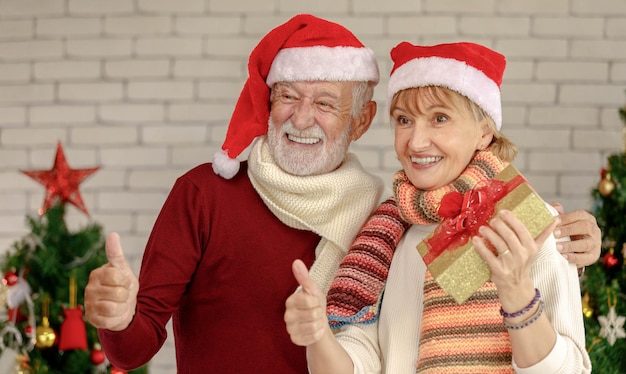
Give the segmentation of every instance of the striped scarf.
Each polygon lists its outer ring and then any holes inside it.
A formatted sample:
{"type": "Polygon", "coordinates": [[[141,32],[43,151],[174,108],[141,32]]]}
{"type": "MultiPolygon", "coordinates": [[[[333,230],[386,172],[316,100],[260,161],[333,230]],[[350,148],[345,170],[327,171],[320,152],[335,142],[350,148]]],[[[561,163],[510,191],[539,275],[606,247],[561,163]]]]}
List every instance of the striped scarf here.
{"type": "MultiPolygon", "coordinates": [[[[439,189],[428,191],[420,190],[412,185],[403,171],[396,173],[393,179],[393,196],[382,204],[363,227],[340,265],[327,296],[327,312],[331,328],[337,329],[346,324],[375,322],[378,317],[384,288],[394,252],[405,231],[412,224],[430,224],[442,222],[443,218],[438,212],[443,196],[454,191],[463,193],[495,177],[505,166],[491,151],[479,151],[457,180],[439,189]]],[[[484,357],[480,362],[449,360],[445,339],[455,338],[457,357],[479,357],[489,353],[496,344],[493,340],[504,341],[508,348],[502,351],[507,353],[496,355],[499,363],[491,368],[503,365],[511,372],[510,344],[499,314],[499,304],[494,284],[488,282],[463,304],[459,305],[438,286],[427,271],[424,298],[424,313],[422,317],[422,337],[420,341],[418,372],[422,373],[422,368],[437,371],[443,366],[453,365],[451,373],[498,373],[502,371],[483,371],[484,362],[492,359],[484,357]],[[449,319],[435,318],[442,315],[454,315],[467,325],[465,318],[476,319],[475,329],[463,331],[450,325],[449,319]],[[475,345],[476,333],[497,330],[503,333],[488,336],[489,344],[475,345]],[[462,366],[479,364],[471,368],[458,368],[462,366]],[[476,332],[469,339],[468,332],[476,332]]]]}
{"type": "Polygon", "coordinates": [[[500,305],[495,285],[491,282],[487,282],[474,293],[470,298],[460,305],[437,284],[431,274],[427,270],[424,285],[424,304],[417,366],[417,374],[513,374],[510,340],[499,311],[500,305]]]}

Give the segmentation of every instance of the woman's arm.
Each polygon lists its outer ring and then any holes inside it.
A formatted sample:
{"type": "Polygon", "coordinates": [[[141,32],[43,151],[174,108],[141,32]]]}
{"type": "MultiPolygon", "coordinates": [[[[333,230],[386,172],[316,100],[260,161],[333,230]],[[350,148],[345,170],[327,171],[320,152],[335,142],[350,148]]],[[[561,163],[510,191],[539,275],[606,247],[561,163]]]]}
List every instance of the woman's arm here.
{"type": "Polygon", "coordinates": [[[568,264],[556,251],[555,239],[551,234],[554,223],[534,240],[523,224],[509,211],[503,211],[490,222],[490,227],[485,226],[479,231],[483,238],[473,238],[476,248],[488,264],[492,272],[492,281],[497,285],[503,313],[503,322],[508,329],[512,347],[514,363],[519,372],[564,373],[588,372],[590,366],[588,356],[584,348],[584,335],[578,279],[573,265],[568,264]],[[485,244],[485,240],[491,242],[496,249],[497,255],[491,252],[485,244]],[[547,262],[546,255],[549,262],[548,266],[534,264],[547,262]],[[545,241],[548,247],[539,251],[545,241]],[[540,291],[540,295],[536,294],[535,287],[540,291]]]}

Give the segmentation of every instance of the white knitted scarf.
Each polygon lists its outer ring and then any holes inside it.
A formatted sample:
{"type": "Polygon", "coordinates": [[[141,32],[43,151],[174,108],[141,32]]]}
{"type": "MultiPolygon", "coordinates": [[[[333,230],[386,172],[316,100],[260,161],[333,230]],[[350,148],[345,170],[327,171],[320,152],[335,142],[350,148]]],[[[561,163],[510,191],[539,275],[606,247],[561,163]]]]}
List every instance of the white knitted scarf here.
{"type": "Polygon", "coordinates": [[[269,152],[266,135],[256,139],[251,149],[248,159],[248,175],[254,187],[270,210],[287,226],[314,232],[322,237],[316,249],[316,259],[310,270],[310,274],[320,287],[325,294],[340,263],[363,224],[378,204],[383,186],[381,179],[366,173],[355,155],[349,152],[342,165],[334,171],[323,175],[305,176],[296,176],[286,173],[275,164],[269,152]]]}

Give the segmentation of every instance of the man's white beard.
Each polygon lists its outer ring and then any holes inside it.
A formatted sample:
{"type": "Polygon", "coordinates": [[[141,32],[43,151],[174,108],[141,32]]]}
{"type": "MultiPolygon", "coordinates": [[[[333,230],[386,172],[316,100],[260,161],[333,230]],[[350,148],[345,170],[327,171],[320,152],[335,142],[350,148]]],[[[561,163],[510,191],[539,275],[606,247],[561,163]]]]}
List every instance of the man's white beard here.
{"type": "Polygon", "coordinates": [[[267,136],[270,152],[277,165],[286,172],[295,175],[305,176],[322,174],[330,172],[340,166],[344,159],[350,143],[350,133],[351,123],[346,126],[345,130],[337,140],[331,144],[327,142],[326,134],[318,125],[304,130],[297,130],[289,120],[282,125],[279,130],[275,124],[270,119],[268,132],[267,136]],[[297,137],[310,138],[319,138],[324,146],[321,150],[317,147],[292,144],[286,137],[287,133],[297,137]]]}

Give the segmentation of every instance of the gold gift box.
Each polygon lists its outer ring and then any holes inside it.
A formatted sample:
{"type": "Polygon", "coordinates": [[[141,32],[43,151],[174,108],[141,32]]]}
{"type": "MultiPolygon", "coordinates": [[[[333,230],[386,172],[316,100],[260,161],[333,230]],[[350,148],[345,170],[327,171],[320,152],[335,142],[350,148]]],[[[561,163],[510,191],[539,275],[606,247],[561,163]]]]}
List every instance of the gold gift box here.
{"type": "MultiPolygon", "coordinates": [[[[455,249],[447,248],[428,265],[429,270],[439,286],[455,299],[457,303],[461,304],[465,301],[491,277],[490,270],[486,263],[474,248],[470,240],[455,249]]],[[[503,209],[511,210],[515,215],[528,229],[534,239],[553,222],[554,217],[546,207],[544,201],[539,197],[525,179],[522,183],[496,203],[494,211],[496,213],[503,209]]],[[[494,178],[502,181],[507,182],[521,174],[513,165],[509,165],[494,178]]],[[[432,233],[416,246],[418,251],[423,258],[429,250],[427,242],[433,235],[432,233]]]]}

